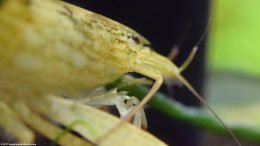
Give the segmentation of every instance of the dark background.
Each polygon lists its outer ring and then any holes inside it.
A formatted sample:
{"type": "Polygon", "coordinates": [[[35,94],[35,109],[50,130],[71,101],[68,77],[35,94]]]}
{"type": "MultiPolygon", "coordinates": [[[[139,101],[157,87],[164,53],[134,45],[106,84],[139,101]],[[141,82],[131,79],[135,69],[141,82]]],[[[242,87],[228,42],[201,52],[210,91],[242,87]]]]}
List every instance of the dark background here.
{"type": "MultiPolygon", "coordinates": [[[[198,42],[206,28],[208,22],[209,0],[138,0],[140,1],[132,0],[100,0],[96,1],[92,0],[87,1],[85,0],[66,0],[66,1],[108,17],[126,25],[135,30],[150,40],[152,44],[152,48],[163,55],[167,56],[173,46],[178,44],[180,47],[180,52],[174,61],[178,66],[185,60],[194,45],[198,42]]],[[[198,145],[201,138],[202,132],[188,124],[174,120],[168,118],[158,111],[149,108],[146,112],[149,126],[148,130],[165,142],[170,145],[181,146],[194,146],[198,145]]],[[[205,39],[199,45],[199,49],[191,65],[183,72],[183,76],[192,84],[197,91],[201,93],[203,85],[204,70],[205,64],[205,39]]],[[[174,87],[174,98],[180,101],[187,105],[199,106],[200,104],[196,98],[185,88],[178,87],[174,87]]],[[[167,93],[165,86],[160,91],[167,93]]]]}

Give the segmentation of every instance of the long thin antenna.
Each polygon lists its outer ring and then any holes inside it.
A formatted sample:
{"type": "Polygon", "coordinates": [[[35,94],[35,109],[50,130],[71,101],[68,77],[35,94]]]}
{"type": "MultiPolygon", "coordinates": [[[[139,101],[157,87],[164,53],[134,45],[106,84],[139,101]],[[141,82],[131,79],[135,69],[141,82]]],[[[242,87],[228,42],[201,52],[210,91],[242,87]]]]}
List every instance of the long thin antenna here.
{"type": "Polygon", "coordinates": [[[224,127],[232,137],[234,139],[238,146],[241,146],[241,144],[237,138],[231,130],[223,121],[214,110],[215,109],[210,108],[212,107],[208,105],[208,104],[197,92],[190,84],[187,80],[180,75],[178,75],[177,78],[180,82],[184,84],[190,91],[191,92],[192,92],[203,105],[206,106],[206,107],[216,118],[224,127]]]}
{"type": "MultiPolygon", "coordinates": [[[[189,89],[191,93],[193,93],[201,103],[209,110],[224,127],[235,141],[236,142],[238,146],[241,146],[241,144],[237,138],[234,134],[230,129],[223,121],[218,115],[215,111],[215,110],[210,107],[209,105],[198,93],[191,85],[186,79],[179,74],[179,75],[176,76],[179,81],[189,89]]],[[[194,57],[196,52],[197,52],[198,46],[202,41],[203,39],[206,35],[208,31],[209,26],[211,21],[211,18],[209,18],[207,25],[202,35],[199,40],[193,48],[191,52],[187,58],[184,62],[180,67],[180,72],[181,72],[187,68],[187,67],[190,63],[194,57]]]]}
{"type": "Polygon", "coordinates": [[[204,31],[199,40],[194,46],[198,46],[202,41],[205,37],[208,31],[211,21],[211,17],[209,17],[208,22],[205,29],[204,30],[204,31]]]}
{"type": "Polygon", "coordinates": [[[180,71],[181,72],[185,70],[191,62],[193,59],[198,49],[198,46],[202,41],[205,37],[208,31],[211,20],[211,18],[209,18],[208,22],[204,31],[197,43],[196,43],[192,49],[192,50],[187,58],[181,66],[179,67],[180,71]]]}
{"type": "Polygon", "coordinates": [[[194,47],[193,48],[189,55],[182,65],[179,67],[179,71],[181,72],[185,70],[192,61],[198,49],[198,47],[196,46],[194,47]]]}
{"type": "Polygon", "coordinates": [[[187,35],[190,31],[191,27],[191,24],[190,23],[186,23],[186,24],[183,29],[183,32],[182,32],[180,37],[179,38],[176,42],[174,46],[172,48],[169,54],[168,53],[168,58],[173,61],[179,52],[180,46],[182,46],[182,45],[184,41],[187,36],[187,35]]]}
{"type": "Polygon", "coordinates": [[[180,72],[184,71],[186,69],[193,59],[198,49],[198,46],[202,41],[205,37],[208,31],[211,20],[211,18],[209,18],[208,22],[204,31],[197,43],[196,43],[192,49],[191,53],[189,55],[182,65],[181,65],[179,69],[180,69],[180,72]]]}

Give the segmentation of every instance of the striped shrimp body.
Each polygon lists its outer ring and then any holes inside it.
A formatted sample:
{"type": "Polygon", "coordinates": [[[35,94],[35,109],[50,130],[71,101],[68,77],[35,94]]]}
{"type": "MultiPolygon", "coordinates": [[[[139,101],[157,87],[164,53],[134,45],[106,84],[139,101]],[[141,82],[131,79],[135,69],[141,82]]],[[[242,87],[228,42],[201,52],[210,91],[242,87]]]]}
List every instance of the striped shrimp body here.
{"type": "MultiPolygon", "coordinates": [[[[155,82],[150,90],[141,102],[125,116],[124,121],[130,120],[149,100],[158,90],[165,79],[177,80],[184,84],[190,91],[204,103],[204,101],[201,97],[193,88],[180,74],[183,67],[179,68],[168,59],[160,55],[153,51],[148,47],[149,43],[146,39],[131,29],[105,17],[58,0],[2,0],[0,4],[0,26],[1,30],[0,41],[0,95],[3,101],[8,103],[10,97],[14,97],[13,100],[19,100],[26,97],[30,100],[36,100],[37,96],[44,96],[49,94],[68,95],[72,96],[83,90],[92,89],[99,87],[111,82],[127,73],[134,72],[141,74],[155,80],[155,82]]],[[[184,66],[185,66],[191,61],[188,59],[184,66]]]]}

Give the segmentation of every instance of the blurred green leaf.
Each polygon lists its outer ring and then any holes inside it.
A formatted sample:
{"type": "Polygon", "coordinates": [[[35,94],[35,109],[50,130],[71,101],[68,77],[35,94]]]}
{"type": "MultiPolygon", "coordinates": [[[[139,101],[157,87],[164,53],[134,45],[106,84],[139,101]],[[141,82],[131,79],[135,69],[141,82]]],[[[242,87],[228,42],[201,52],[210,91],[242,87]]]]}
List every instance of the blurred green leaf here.
{"type": "Polygon", "coordinates": [[[260,35],[260,19],[259,15],[260,1],[256,0],[245,1],[245,0],[219,0],[213,1],[212,16],[212,24],[209,39],[208,62],[210,69],[239,71],[240,72],[255,76],[260,77],[260,43],[259,39],[260,35]]]}

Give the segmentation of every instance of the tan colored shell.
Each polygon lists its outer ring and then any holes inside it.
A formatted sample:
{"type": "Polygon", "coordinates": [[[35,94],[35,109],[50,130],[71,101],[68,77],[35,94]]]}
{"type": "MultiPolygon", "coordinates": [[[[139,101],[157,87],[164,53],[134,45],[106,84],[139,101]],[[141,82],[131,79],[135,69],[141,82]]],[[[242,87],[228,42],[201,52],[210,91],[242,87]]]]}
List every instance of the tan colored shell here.
{"type": "Polygon", "coordinates": [[[0,72],[0,78],[11,79],[17,78],[17,74],[19,71],[19,80],[24,83],[37,85],[65,90],[93,88],[112,81],[124,74],[131,71],[129,64],[129,55],[133,51],[138,51],[143,47],[144,43],[148,45],[148,41],[132,30],[114,21],[89,11],[81,9],[61,1],[49,1],[31,0],[27,2],[27,0],[17,0],[20,2],[8,2],[0,13],[1,22],[0,27],[5,29],[1,30],[0,43],[0,55],[1,59],[0,68],[3,72],[0,72]]]}
{"type": "MultiPolygon", "coordinates": [[[[136,54],[144,48],[149,42],[134,31],[114,21],[99,15],[61,1],[55,0],[0,0],[0,26],[1,30],[0,39],[0,109],[1,113],[0,118],[9,121],[0,120],[0,126],[5,128],[9,132],[14,135],[23,143],[29,143],[33,142],[34,136],[30,128],[35,130],[53,140],[63,131],[39,115],[43,115],[59,122],[64,125],[68,125],[72,122],[79,119],[91,123],[90,130],[94,127],[94,131],[100,135],[80,133],[93,141],[99,138],[111,128],[119,123],[119,120],[91,108],[85,107],[72,101],[65,101],[60,95],[77,95],[78,92],[102,86],[129,72],[133,71],[131,64],[135,63],[136,54]],[[57,100],[48,100],[50,95],[57,97],[57,100]],[[51,108],[54,103],[58,104],[55,109],[51,108]],[[92,122],[96,120],[100,122],[92,122]]],[[[115,136],[102,141],[99,145],[122,145],[122,143],[133,145],[151,144],[164,146],[165,144],[152,136],[126,123],[118,131],[126,134],[133,133],[132,139],[125,135],[120,138],[120,133],[115,132],[115,136]]],[[[58,143],[62,145],[87,145],[87,142],[72,134],[68,133],[58,143]]]]}

